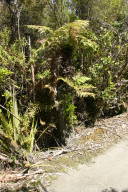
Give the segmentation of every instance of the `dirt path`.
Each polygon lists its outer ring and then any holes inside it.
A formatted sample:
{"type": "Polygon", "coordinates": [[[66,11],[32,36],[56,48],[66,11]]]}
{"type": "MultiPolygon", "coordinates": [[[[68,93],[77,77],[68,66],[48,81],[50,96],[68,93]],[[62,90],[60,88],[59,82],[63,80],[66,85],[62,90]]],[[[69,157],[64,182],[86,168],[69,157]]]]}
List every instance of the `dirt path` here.
{"type": "Polygon", "coordinates": [[[100,192],[105,190],[106,189],[110,189],[110,187],[116,189],[116,191],[120,192],[128,192],[128,138],[125,138],[125,139],[108,150],[108,151],[94,159],[90,164],[86,165],[80,165],[78,169],[68,170],[70,171],[66,174],[61,175],[58,179],[58,180],[53,183],[48,190],[50,192],[100,192]]]}

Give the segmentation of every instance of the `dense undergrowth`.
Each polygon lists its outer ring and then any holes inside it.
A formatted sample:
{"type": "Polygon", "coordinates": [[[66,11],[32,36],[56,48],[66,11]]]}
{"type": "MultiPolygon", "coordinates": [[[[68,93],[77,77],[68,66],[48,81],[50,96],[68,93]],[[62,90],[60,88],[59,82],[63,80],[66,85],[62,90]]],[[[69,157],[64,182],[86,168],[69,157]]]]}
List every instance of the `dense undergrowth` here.
{"type": "MultiPolygon", "coordinates": [[[[126,20],[127,16],[125,9],[128,4],[123,1],[117,2],[113,0],[113,4],[109,7],[111,22],[108,14],[104,19],[104,12],[92,2],[92,16],[81,16],[82,12],[77,15],[73,7],[79,4],[77,1],[70,7],[67,3],[63,11],[68,10],[68,20],[64,12],[57,13],[64,17],[58,17],[51,23],[52,16],[48,6],[57,6],[57,1],[53,4],[49,0],[44,6],[45,12],[49,13],[47,19],[47,23],[44,27],[45,20],[40,18],[38,11],[34,12],[38,15],[38,23],[31,11],[40,10],[41,2],[33,4],[28,8],[27,1],[23,2],[17,1],[17,3],[5,1],[1,5],[0,9],[5,9],[0,19],[0,23],[3,27],[0,31],[0,121],[0,152],[10,154],[14,157],[19,155],[24,156],[28,152],[49,147],[60,146],[66,144],[66,139],[73,130],[73,127],[82,123],[86,126],[93,126],[97,118],[119,114],[127,110],[128,88],[128,42],[127,24],[126,20]],[[121,9],[117,7],[117,13],[113,14],[112,8],[120,3],[121,9]],[[95,12],[96,9],[100,10],[100,13],[95,12]],[[8,10],[11,16],[9,19],[8,10]],[[18,23],[21,18],[21,24],[18,23]],[[25,11],[28,9],[29,14],[25,11]],[[19,17],[16,13],[20,13],[19,17]],[[65,20],[59,20],[60,18],[65,20]]],[[[62,4],[58,1],[58,7],[62,4]]],[[[56,17],[55,12],[51,13],[56,17]]]]}

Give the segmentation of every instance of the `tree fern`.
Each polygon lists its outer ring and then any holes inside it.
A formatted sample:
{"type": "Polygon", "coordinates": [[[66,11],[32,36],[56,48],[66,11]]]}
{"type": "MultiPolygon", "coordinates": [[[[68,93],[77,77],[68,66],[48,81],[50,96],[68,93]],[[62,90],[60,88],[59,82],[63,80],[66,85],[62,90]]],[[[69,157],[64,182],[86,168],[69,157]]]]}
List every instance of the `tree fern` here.
{"type": "Polygon", "coordinates": [[[70,44],[74,46],[80,42],[80,44],[84,43],[82,44],[87,46],[94,47],[95,50],[97,48],[97,44],[95,43],[96,37],[91,31],[89,28],[89,22],[87,21],[81,20],[77,20],[75,21],[67,24],[56,30],[52,33],[50,35],[42,46],[41,49],[50,48],[48,49],[56,50],[56,48],[60,48],[62,45],[66,44],[70,44]]]}

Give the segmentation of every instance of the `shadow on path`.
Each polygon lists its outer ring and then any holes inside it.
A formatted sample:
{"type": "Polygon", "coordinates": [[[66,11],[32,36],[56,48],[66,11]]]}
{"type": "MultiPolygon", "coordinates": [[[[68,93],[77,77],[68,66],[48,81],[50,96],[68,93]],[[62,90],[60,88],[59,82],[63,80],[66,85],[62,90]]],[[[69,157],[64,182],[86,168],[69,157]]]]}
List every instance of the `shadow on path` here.
{"type": "MultiPolygon", "coordinates": [[[[109,189],[102,190],[102,192],[118,192],[120,191],[115,190],[117,189],[111,188],[109,189]]],[[[122,192],[128,192],[128,189],[121,191],[122,192]]]]}

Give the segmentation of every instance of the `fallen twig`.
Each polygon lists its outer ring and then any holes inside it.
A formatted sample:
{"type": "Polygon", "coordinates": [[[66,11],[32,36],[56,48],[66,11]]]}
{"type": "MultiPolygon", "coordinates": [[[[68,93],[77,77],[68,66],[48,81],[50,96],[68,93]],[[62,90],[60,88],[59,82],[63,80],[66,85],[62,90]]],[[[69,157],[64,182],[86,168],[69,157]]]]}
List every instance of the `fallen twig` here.
{"type": "Polygon", "coordinates": [[[36,171],[35,171],[31,173],[23,174],[23,172],[18,174],[13,174],[11,173],[7,174],[9,173],[4,173],[4,174],[0,176],[0,183],[5,183],[14,182],[25,179],[28,177],[29,178],[32,176],[34,176],[38,174],[44,174],[44,171],[40,170],[36,171]]]}

